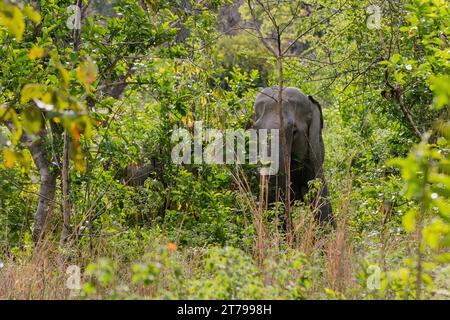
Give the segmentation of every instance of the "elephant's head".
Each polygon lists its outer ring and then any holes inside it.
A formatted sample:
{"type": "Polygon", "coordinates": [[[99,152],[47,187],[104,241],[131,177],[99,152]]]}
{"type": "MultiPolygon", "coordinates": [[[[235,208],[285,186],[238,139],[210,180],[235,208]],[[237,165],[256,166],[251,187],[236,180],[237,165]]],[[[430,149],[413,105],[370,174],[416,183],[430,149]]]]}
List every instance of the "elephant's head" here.
{"type": "MultiPolygon", "coordinates": [[[[279,129],[285,133],[286,145],[287,152],[284,151],[284,145],[280,142],[280,159],[285,159],[286,155],[290,158],[297,162],[305,163],[309,160],[308,164],[313,166],[313,170],[317,173],[323,162],[323,144],[321,141],[321,131],[323,127],[323,122],[321,106],[313,97],[304,95],[298,88],[288,87],[284,88],[282,94],[282,100],[283,120],[280,119],[279,106],[278,100],[279,96],[278,87],[271,87],[263,90],[256,98],[254,108],[255,114],[254,129],[279,129]]],[[[280,163],[280,174],[285,173],[286,164],[280,163]]]]}

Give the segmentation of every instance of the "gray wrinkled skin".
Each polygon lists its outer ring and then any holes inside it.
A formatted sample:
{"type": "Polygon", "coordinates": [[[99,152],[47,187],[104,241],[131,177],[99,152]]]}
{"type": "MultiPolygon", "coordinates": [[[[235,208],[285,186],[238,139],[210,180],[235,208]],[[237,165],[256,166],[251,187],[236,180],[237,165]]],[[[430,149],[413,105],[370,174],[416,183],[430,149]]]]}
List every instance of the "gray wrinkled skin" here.
{"type": "MultiPolygon", "coordinates": [[[[283,113],[283,126],[285,130],[287,153],[290,158],[291,188],[291,200],[303,200],[308,190],[308,181],[318,178],[322,180],[322,187],[319,194],[321,199],[312,199],[311,206],[316,211],[318,220],[322,222],[329,222],[334,226],[334,221],[326,183],[322,167],[324,159],[324,145],[322,137],[323,120],[320,104],[311,97],[303,94],[299,89],[292,87],[284,87],[282,99],[283,113]]],[[[280,119],[278,111],[278,86],[264,89],[255,99],[254,108],[255,113],[254,124],[254,129],[280,129],[280,119]]],[[[269,201],[273,202],[280,199],[275,199],[275,194],[284,195],[284,181],[286,174],[286,162],[284,158],[285,153],[280,139],[280,157],[279,172],[277,177],[271,177],[271,185],[277,184],[278,188],[277,192],[271,192],[269,201]]]]}

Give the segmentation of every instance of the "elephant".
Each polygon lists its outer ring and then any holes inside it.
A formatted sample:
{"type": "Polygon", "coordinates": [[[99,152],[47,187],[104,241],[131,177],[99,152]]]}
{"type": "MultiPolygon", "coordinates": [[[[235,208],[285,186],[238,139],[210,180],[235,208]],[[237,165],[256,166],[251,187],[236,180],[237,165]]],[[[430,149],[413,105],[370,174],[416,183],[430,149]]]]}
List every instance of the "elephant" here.
{"type": "MultiPolygon", "coordinates": [[[[136,187],[143,186],[147,178],[152,177],[158,178],[162,181],[161,164],[157,161],[155,156],[150,157],[145,163],[139,162],[127,165],[126,167],[122,167],[116,171],[116,178],[121,180],[124,185],[136,187]]],[[[104,169],[108,170],[109,166],[104,169]]]]}
{"type": "MultiPolygon", "coordinates": [[[[330,224],[335,228],[335,223],[329,198],[327,183],[323,174],[324,151],[324,144],[322,136],[323,122],[321,105],[311,96],[307,96],[295,87],[283,87],[282,94],[283,124],[280,120],[278,106],[279,86],[264,88],[257,96],[254,103],[254,116],[253,129],[279,129],[284,128],[287,153],[285,153],[283,143],[279,143],[279,170],[277,175],[270,176],[269,182],[271,186],[276,185],[276,191],[269,194],[269,203],[278,202],[285,192],[285,185],[287,168],[290,164],[290,199],[303,201],[310,188],[309,181],[316,179],[321,180],[321,188],[310,201],[310,205],[315,213],[316,219],[325,225],[330,224]]],[[[281,139],[281,129],[279,133],[281,139]]]]}

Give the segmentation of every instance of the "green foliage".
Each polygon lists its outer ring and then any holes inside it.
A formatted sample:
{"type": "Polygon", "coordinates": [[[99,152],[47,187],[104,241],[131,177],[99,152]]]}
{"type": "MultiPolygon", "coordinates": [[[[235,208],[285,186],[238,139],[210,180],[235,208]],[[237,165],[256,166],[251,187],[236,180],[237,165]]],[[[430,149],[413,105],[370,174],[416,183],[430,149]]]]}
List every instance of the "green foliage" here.
{"type": "Polygon", "coordinates": [[[246,34],[239,33],[239,34],[232,36],[225,36],[219,39],[217,45],[220,61],[223,63],[225,70],[231,70],[234,68],[239,67],[243,70],[249,73],[255,70],[258,70],[258,78],[256,84],[259,87],[264,87],[268,85],[269,80],[269,76],[273,68],[265,55],[265,50],[256,38],[246,34]]]}
{"type": "Polygon", "coordinates": [[[449,150],[447,126],[443,126],[441,131],[445,134],[439,141],[440,145],[431,145],[427,143],[427,137],[409,153],[408,157],[404,159],[398,159],[392,162],[401,168],[402,176],[406,184],[405,195],[419,204],[411,208],[403,217],[402,223],[405,230],[409,233],[416,232],[417,250],[417,256],[409,262],[409,269],[402,269],[398,271],[402,286],[407,286],[410,272],[417,278],[415,284],[415,296],[422,294],[419,288],[423,284],[431,288],[433,284],[430,272],[437,267],[434,263],[448,263],[450,257],[447,251],[450,245],[450,219],[449,215],[450,211],[449,194],[450,187],[449,178],[450,172],[448,167],[449,161],[449,150]],[[423,261],[426,250],[432,250],[437,253],[432,256],[433,262],[423,261]]]}
{"type": "MultiPolygon", "coordinates": [[[[11,244],[25,244],[27,235],[30,231],[29,220],[33,213],[29,204],[34,202],[35,198],[32,194],[26,194],[17,182],[28,180],[28,175],[25,169],[7,170],[0,163],[0,188],[1,192],[0,201],[0,223],[3,227],[0,231],[0,252],[7,254],[11,249],[11,244]]],[[[0,159],[3,160],[1,156],[0,159]]]]}
{"type": "Polygon", "coordinates": [[[231,182],[231,178],[225,170],[206,170],[200,178],[188,171],[178,171],[179,176],[175,178],[174,187],[171,191],[171,198],[176,208],[167,211],[165,219],[169,234],[171,238],[185,244],[197,246],[216,243],[224,245],[245,246],[252,240],[248,237],[252,232],[251,227],[245,225],[249,218],[235,206],[236,200],[234,193],[227,188],[231,182]]]}
{"type": "Polygon", "coordinates": [[[112,260],[104,258],[100,258],[96,263],[92,263],[87,266],[85,274],[89,277],[93,278],[93,280],[84,284],[83,289],[84,296],[90,298],[102,298],[117,299],[121,293],[117,290],[109,291],[108,288],[116,283],[116,274],[117,266],[112,260]]]}
{"type": "Polygon", "coordinates": [[[198,281],[192,283],[189,291],[195,297],[199,299],[247,299],[251,298],[256,299],[260,299],[264,297],[263,283],[255,267],[251,258],[238,249],[230,247],[222,248],[211,248],[205,261],[205,267],[206,277],[198,281]]]}

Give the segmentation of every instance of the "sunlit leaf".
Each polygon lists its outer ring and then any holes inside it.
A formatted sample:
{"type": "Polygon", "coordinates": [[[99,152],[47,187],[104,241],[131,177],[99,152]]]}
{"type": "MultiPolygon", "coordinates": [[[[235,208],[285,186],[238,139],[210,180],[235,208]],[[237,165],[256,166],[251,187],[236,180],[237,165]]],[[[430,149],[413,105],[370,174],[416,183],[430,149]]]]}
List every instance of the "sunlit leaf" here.
{"type": "Polygon", "coordinates": [[[84,86],[86,91],[89,91],[89,88],[92,83],[96,80],[98,72],[97,66],[93,60],[89,57],[82,63],[81,63],[77,70],[76,75],[79,82],[84,86]]]}
{"type": "Polygon", "coordinates": [[[397,53],[396,53],[395,54],[394,53],[392,57],[392,61],[395,65],[398,61],[399,63],[399,61],[401,57],[401,55],[397,53]]]}
{"type": "Polygon", "coordinates": [[[435,76],[431,75],[429,79],[431,84],[430,88],[433,92],[435,100],[435,105],[437,109],[439,109],[450,103],[450,77],[446,75],[444,76],[435,76]]]}
{"type": "Polygon", "coordinates": [[[38,84],[26,84],[22,89],[21,94],[21,98],[20,103],[25,104],[31,100],[31,99],[35,98],[39,99],[43,97],[43,96],[46,91],[46,87],[42,85],[38,84]]]}
{"type": "Polygon", "coordinates": [[[29,18],[32,21],[36,23],[39,23],[41,20],[41,16],[34,8],[30,6],[26,6],[24,9],[23,14],[29,18]]]}
{"type": "Polygon", "coordinates": [[[434,257],[434,258],[437,262],[444,263],[450,262],[450,253],[444,253],[440,254],[434,257]]]}
{"type": "Polygon", "coordinates": [[[404,227],[406,231],[410,233],[414,231],[415,231],[416,225],[416,219],[415,217],[416,213],[415,209],[410,209],[410,210],[406,212],[402,219],[402,222],[404,227]]]}
{"type": "Polygon", "coordinates": [[[45,50],[42,48],[37,46],[33,46],[30,50],[28,56],[31,60],[35,60],[35,59],[43,57],[45,53],[45,50]]]}
{"type": "Polygon", "coordinates": [[[17,156],[15,152],[7,148],[3,148],[3,158],[4,166],[7,168],[13,168],[17,160],[17,156]]]}
{"type": "Polygon", "coordinates": [[[23,117],[23,126],[25,130],[32,134],[36,134],[41,130],[42,124],[42,117],[41,113],[37,108],[33,107],[28,107],[22,115],[23,117]]]}
{"type": "Polygon", "coordinates": [[[23,16],[22,12],[16,5],[8,4],[3,1],[0,4],[0,24],[6,27],[15,37],[17,41],[21,41],[25,28],[24,16],[23,16]]]}
{"type": "Polygon", "coordinates": [[[429,245],[432,249],[437,249],[439,246],[442,235],[447,233],[450,229],[450,226],[447,225],[440,220],[436,220],[424,227],[422,232],[425,243],[429,245]]]}
{"type": "Polygon", "coordinates": [[[18,116],[14,109],[10,108],[7,107],[2,105],[1,107],[0,105],[0,119],[2,119],[2,121],[11,121],[14,126],[13,125],[12,138],[12,142],[15,144],[19,141],[22,135],[22,124],[19,120],[18,116]]]}
{"type": "Polygon", "coordinates": [[[68,71],[65,68],[61,67],[60,66],[59,70],[61,77],[61,83],[63,87],[63,88],[67,88],[69,84],[70,80],[70,75],[68,71]]]}

